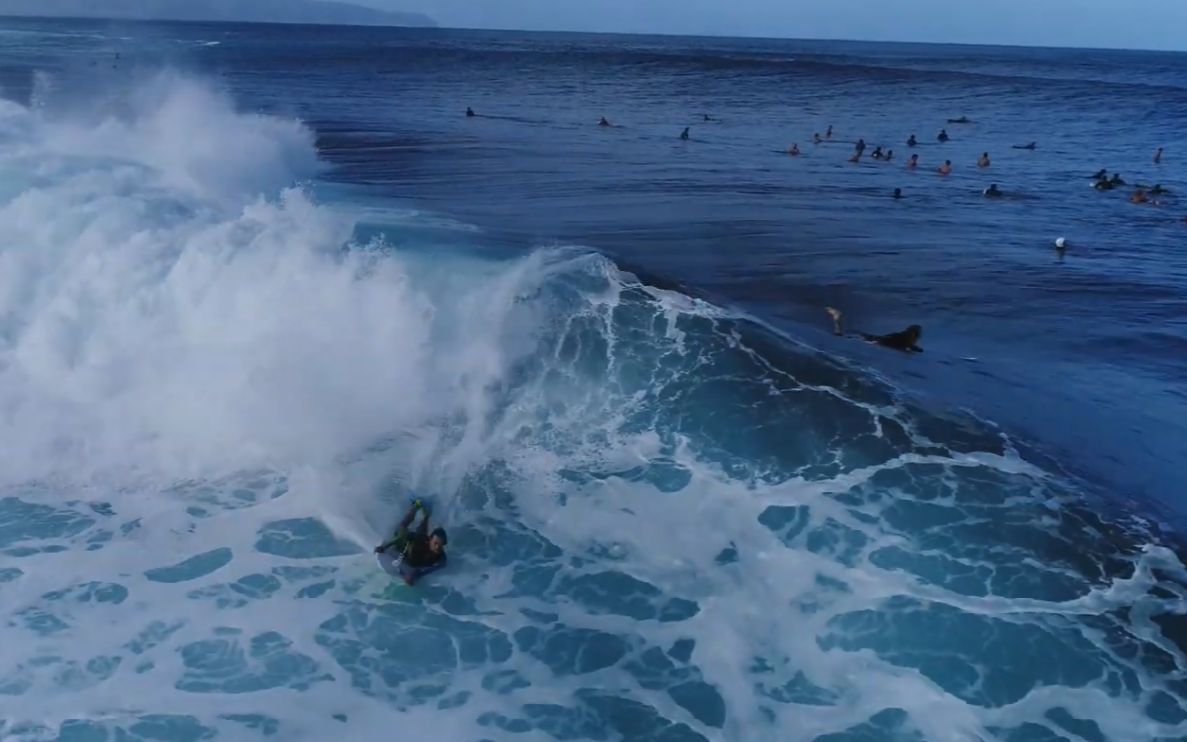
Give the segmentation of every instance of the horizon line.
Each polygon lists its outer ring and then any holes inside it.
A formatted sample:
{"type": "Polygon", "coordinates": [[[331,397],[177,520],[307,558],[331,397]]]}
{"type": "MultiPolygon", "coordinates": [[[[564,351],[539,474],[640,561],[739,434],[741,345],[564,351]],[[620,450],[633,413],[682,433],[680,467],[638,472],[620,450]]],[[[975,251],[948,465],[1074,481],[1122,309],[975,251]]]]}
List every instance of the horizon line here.
{"type": "Polygon", "coordinates": [[[658,31],[650,32],[628,31],[594,31],[525,29],[482,27],[446,26],[437,25],[430,27],[398,27],[417,30],[445,30],[508,33],[589,35],[594,36],[627,36],[699,39],[726,39],[772,41],[803,41],[810,42],[911,45],[1003,48],[1018,49],[1046,49],[1088,51],[1148,52],[1174,54],[1187,54],[1187,49],[1159,48],[1138,48],[1119,46],[1093,46],[1018,44],[997,42],[945,41],[921,41],[894,39],[778,36],[711,34],[689,34],[658,31]]]}
{"type": "Polygon", "coordinates": [[[499,33],[584,35],[589,36],[619,36],[700,39],[727,39],[763,41],[917,45],[922,46],[972,47],[1012,49],[1047,49],[1073,51],[1093,51],[1174,54],[1187,54],[1187,48],[1180,49],[1160,47],[1139,48],[1120,46],[1084,46],[1053,44],[1044,45],[995,42],[949,41],[926,41],[895,39],[779,36],[715,34],[690,34],[659,31],[622,31],[451,26],[439,25],[431,16],[427,16],[435,25],[423,26],[388,24],[330,23],[276,20],[263,21],[240,19],[197,19],[94,16],[8,14],[0,13],[0,19],[17,19],[59,21],[95,21],[143,23],[209,24],[280,26],[338,27],[372,29],[392,29],[418,31],[453,31],[499,33]]]}

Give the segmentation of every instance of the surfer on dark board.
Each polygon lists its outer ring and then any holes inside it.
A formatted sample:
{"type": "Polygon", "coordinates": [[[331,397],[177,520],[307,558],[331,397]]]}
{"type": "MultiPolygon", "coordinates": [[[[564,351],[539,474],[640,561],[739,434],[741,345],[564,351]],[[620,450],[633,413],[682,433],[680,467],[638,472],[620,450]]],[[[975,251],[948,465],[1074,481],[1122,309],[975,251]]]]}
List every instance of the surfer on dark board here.
{"type": "Polygon", "coordinates": [[[375,554],[384,554],[393,549],[402,556],[398,568],[406,584],[411,585],[424,576],[446,566],[447,560],[445,549],[448,540],[445,530],[439,527],[429,532],[429,525],[431,512],[419,498],[413,500],[409,509],[395,531],[393,537],[375,548],[375,554]],[[424,514],[415,531],[408,531],[419,510],[424,514]]]}
{"type": "MultiPolygon", "coordinates": [[[[866,333],[857,333],[857,337],[868,342],[896,350],[907,352],[922,353],[923,349],[917,345],[922,335],[922,328],[918,325],[912,325],[899,332],[883,335],[877,335],[866,333]]],[[[845,336],[841,323],[842,313],[838,310],[828,306],[826,310],[833,320],[833,331],[836,336],[845,336]]]]}

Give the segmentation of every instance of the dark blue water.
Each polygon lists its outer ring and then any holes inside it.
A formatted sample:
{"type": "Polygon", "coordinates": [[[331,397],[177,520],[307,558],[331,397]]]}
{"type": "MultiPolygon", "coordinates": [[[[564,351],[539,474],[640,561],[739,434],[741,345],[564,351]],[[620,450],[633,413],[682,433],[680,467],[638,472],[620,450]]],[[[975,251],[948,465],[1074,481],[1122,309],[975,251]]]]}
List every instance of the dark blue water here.
{"type": "MultiPolygon", "coordinates": [[[[322,103],[299,111],[318,123],[321,149],[337,167],[332,176],[478,223],[512,245],[559,243],[592,246],[626,263],[736,305],[833,351],[854,356],[949,404],[967,405],[1050,446],[1075,467],[1112,481],[1127,495],[1156,497],[1178,509],[1183,495],[1187,360],[1186,203],[1172,198],[1164,208],[1132,209],[1121,192],[1103,195],[1087,188],[1090,174],[1105,166],[1134,182],[1161,183],[1180,194],[1187,185],[1187,153],[1172,154],[1187,117],[1187,58],[1181,55],[768,42],[437,34],[400,39],[365,51],[367,74],[332,41],[312,44],[303,51],[331,70],[345,107],[368,101],[346,127],[322,103]],[[928,360],[890,358],[819,337],[825,303],[841,305],[856,323],[881,332],[920,322],[927,330],[928,360]],[[860,137],[896,150],[895,162],[847,167],[850,142],[860,137]],[[941,148],[934,139],[947,118],[965,115],[978,123],[951,127],[953,141],[941,148]],[[919,172],[903,171],[911,132],[923,142],[919,172]],[[988,203],[979,192],[995,181],[1012,197],[988,203]],[[810,138],[831,124],[839,141],[814,148],[810,138]],[[1062,234],[1075,246],[1062,261],[1049,247],[1062,234]],[[932,172],[944,158],[956,162],[956,174],[945,181],[932,172]],[[987,173],[973,167],[979,153],[989,150],[994,164],[987,173]],[[624,128],[605,131],[590,126],[602,114],[624,128]],[[798,160],[776,154],[796,141],[806,153],[798,160]],[[1172,152],[1157,169],[1150,156],[1157,145],[1172,152]],[[464,119],[457,114],[466,105],[494,118],[464,119]],[[675,135],[691,124],[693,141],[680,143],[675,135]],[[908,194],[899,204],[886,197],[897,186],[908,194]],[[1036,152],[1009,149],[1037,139],[1036,152]]],[[[296,87],[282,94],[290,104],[304,96],[296,87]]]]}
{"type": "Polygon", "coordinates": [[[0,587],[10,608],[0,692],[35,710],[0,729],[19,739],[84,739],[87,733],[170,740],[286,733],[290,739],[389,731],[392,708],[447,739],[1166,740],[1187,738],[1186,574],[1165,529],[1187,515],[1187,144],[1187,56],[1160,53],[300,27],[11,21],[0,22],[0,270],[1,463],[0,587]],[[451,577],[414,595],[382,585],[364,554],[412,487],[441,502],[462,559],[451,577]],[[921,323],[925,354],[903,355],[831,334],[825,306],[841,307],[851,328],[882,333],[921,323]],[[1171,190],[1156,206],[1128,204],[1132,186],[1102,193],[1088,186],[1098,168],[1171,190]],[[92,641],[87,628],[123,623],[134,636],[92,641]],[[861,164],[846,162],[858,137],[870,145],[861,164]],[[891,163],[868,160],[875,145],[895,150],[891,163]],[[1008,194],[998,201],[980,195],[993,182],[1008,194]],[[69,557],[96,552],[83,570],[69,557]]]}
{"type": "Polygon", "coordinates": [[[588,246],[655,277],[749,311],[806,340],[873,365],[944,405],[968,406],[1049,449],[1074,470],[1108,482],[1120,497],[1152,498],[1182,513],[1187,361],[1185,232],[1187,156],[1175,142],[1187,118],[1187,58],[1179,54],[834,43],[312,28],[133,26],[134,40],[61,38],[68,55],[37,42],[5,87],[20,92],[28,68],[79,68],[100,57],[105,78],[164,63],[209,73],[254,109],[299,116],[316,130],[319,153],[331,166],[322,178],[351,188],[352,197],[412,204],[483,228],[487,246],[516,251],[553,243],[588,246]],[[854,324],[880,333],[918,322],[927,331],[927,359],[899,359],[822,337],[824,304],[840,304],[854,324]],[[1127,203],[1128,189],[1103,195],[1088,188],[1089,176],[1103,166],[1134,183],[1161,183],[1173,192],[1162,207],[1136,208],[1127,203]],[[846,164],[852,141],[859,138],[897,151],[893,163],[846,164]],[[921,142],[919,171],[905,172],[906,138],[914,132],[921,142]],[[934,137],[948,119],[964,115],[976,123],[949,127],[953,140],[940,147],[934,137]],[[979,193],[996,181],[1011,197],[991,203],[979,193]],[[832,124],[836,141],[813,147],[811,137],[832,124]],[[1062,259],[1050,247],[1059,235],[1074,245],[1062,259]],[[933,177],[944,158],[956,164],[952,178],[933,177]],[[777,154],[794,142],[806,152],[798,160],[777,154]],[[603,114],[621,127],[603,131],[591,125],[603,114]],[[109,55],[124,49],[120,70],[106,70],[109,55]],[[984,150],[994,163],[986,172],[973,166],[984,150]],[[1156,146],[1167,147],[1162,165],[1151,163],[1156,146]],[[907,194],[901,203],[886,197],[897,186],[907,194]],[[693,127],[689,143],[676,138],[685,125],[693,127]],[[1037,140],[1034,153],[1009,147],[1037,140]]]}

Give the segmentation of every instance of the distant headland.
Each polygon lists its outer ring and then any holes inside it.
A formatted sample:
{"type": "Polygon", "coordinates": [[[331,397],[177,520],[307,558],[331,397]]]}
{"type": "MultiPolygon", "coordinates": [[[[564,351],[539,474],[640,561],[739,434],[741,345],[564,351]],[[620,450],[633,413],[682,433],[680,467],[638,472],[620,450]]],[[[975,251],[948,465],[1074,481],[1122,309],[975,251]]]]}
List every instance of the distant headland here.
{"type": "Polygon", "coordinates": [[[322,0],[166,0],[0,0],[0,16],[17,16],[99,18],[130,20],[161,20],[252,22],[432,27],[436,25],[432,18],[418,13],[390,12],[346,3],[322,0]]]}

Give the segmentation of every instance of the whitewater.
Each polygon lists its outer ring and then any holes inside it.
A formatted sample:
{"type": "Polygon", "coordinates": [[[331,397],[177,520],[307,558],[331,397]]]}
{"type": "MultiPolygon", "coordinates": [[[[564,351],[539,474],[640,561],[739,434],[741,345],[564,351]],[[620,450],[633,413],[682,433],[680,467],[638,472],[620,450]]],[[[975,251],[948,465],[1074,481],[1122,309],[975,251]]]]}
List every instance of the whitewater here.
{"type": "Polygon", "coordinates": [[[371,215],[324,185],[313,131],[298,119],[243,110],[211,79],[158,69],[116,88],[83,91],[45,73],[29,106],[0,100],[0,737],[6,740],[356,739],[429,736],[444,740],[1057,740],[1178,740],[1187,738],[1187,571],[1159,526],[1102,498],[992,425],[967,413],[934,411],[873,374],[824,354],[741,313],[644,282],[597,253],[574,246],[532,246],[513,258],[451,247],[483,240],[480,230],[393,205],[386,231],[359,228],[371,215]],[[389,533],[412,492],[428,499],[450,534],[450,567],[411,590],[380,573],[369,550],[389,533]]]}

